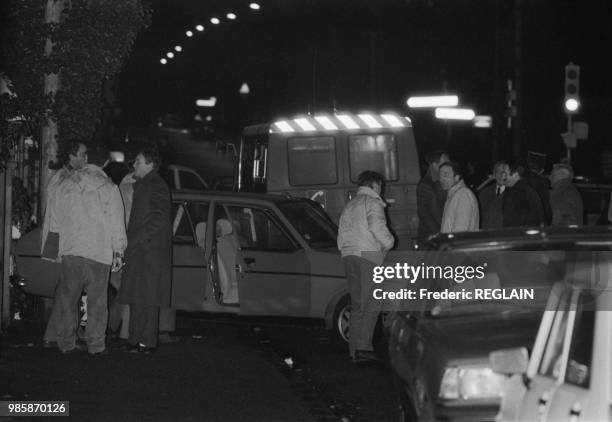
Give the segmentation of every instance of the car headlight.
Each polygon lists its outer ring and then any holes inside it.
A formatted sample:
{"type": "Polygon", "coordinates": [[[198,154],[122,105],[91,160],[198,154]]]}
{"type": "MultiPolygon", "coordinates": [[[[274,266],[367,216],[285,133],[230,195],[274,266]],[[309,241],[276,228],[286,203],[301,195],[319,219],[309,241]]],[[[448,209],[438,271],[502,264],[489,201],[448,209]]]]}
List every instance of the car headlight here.
{"type": "Polygon", "coordinates": [[[461,398],[466,400],[473,399],[502,397],[506,381],[506,376],[494,372],[489,368],[470,368],[452,367],[446,369],[441,382],[439,397],[443,399],[454,400],[461,398]]]}

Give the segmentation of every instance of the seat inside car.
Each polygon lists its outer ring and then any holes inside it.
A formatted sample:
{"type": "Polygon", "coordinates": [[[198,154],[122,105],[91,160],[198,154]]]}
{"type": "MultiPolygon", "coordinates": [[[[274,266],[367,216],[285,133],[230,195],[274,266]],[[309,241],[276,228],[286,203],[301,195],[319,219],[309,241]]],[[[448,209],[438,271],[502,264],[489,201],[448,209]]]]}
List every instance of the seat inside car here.
{"type": "Polygon", "coordinates": [[[238,303],[238,289],[236,273],[236,259],[238,248],[238,243],[233,231],[233,225],[226,219],[218,219],[216,222],[217,246],[217,254],[219,273],[219,284],[222,295],[223,302],[228,304],[238,303]]]}

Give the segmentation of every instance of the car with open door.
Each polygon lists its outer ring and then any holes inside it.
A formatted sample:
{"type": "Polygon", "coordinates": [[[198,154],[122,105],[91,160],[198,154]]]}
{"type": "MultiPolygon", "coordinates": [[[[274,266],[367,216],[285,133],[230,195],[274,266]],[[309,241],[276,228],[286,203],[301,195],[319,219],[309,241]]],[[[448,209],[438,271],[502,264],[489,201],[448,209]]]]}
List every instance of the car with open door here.
{"type": "MultiPolygon", "coordinates": [[[[347,338],[349,306],[347,285],[340,254],[336,245],[337,228],[318,203],[304,198],[295,198],[278,195],[211,191],[173,190],[172,197],[173,256],[172,261],[172,307],[178,310],[230,313],[241,315],[301,317],[323,319],[328,328],[334,328],[337,336],[347,338]]],[[[57,264],[40,257],[40,232],[36,230],[24,235],[17,246],[17,270],[24,282],[26,292],[52,298],[59,276],[57,264]]]]}

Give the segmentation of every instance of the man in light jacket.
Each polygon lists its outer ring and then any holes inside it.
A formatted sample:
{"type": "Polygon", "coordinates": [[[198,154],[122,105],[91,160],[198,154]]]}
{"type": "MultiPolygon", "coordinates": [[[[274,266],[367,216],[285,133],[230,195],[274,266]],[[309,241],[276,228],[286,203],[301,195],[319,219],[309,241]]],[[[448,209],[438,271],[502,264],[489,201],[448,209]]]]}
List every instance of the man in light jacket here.
{"type": "Polygon", "coordinates": [[[49,200],[49,231],[59,233],[59,249],[58,256],[61,261],[61,275],[54,305],[59,308],[59,320],[58,347],[62,353],[69,353],[80,349],[76,346],[77,304],[83,290],[87,291],[88,301],[88,321],[85,335],[88,353],[95,355],[105,353],[105,334],[108,316],[107,300],[108,282],[111,265],[120,267],[120,260],[127,243],[127,237],[125,233],[123,203],[118,189],[99,166],[88,164],[79,169],[69,170],[69,176],[60,182],[49,200]]]}
{"type": "Polygon", "coordinates": [[[574,225],[579,226],[583,225],[583,202],[580,193],[572,182],[574,175],[573,168],[567,164],[554,164],[550,177],[552,188],[550,198],[552,213],[552,226],[561,226],[574,225]]]}
{"type": "Polygon", "coordinates": [[[380,360],[373,351],[372,338],[380,310],[380,302],[375,300],[369,292],[372,284],[373,267],[377,265],[381,265],[384,255],[394,244],[394,238],[388,229],[384,209],[386,205],[380,196],[384,179],[381,174],[371,171],[363,171],[358,178],[358,184],[359,188],[357,194],[345,207],[340,217],[337,243],[343,259],[351,301],[351,311],[349,325],[349,353],[354,363],[380,360]]]}
{"type": "Polygon", "coordinates": [[[452,233],[466,231],[474,231],[479,229],[479,211],[477,199],[470,189],[464,183],[460,166],[454,162],[447,162],[440,165],[440,182],[444,190],[447,190],[447,199],[445,204],[442,218],[441,229],[441,233],[452,233]]]}

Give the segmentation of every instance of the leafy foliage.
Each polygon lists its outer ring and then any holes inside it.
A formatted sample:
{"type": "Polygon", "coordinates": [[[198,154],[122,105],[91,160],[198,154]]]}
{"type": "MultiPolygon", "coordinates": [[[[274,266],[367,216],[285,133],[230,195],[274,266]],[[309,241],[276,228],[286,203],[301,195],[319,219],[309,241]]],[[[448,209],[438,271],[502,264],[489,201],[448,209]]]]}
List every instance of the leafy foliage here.
{"type": "Polygon", "coordinates": [[[49,117],[58,123],[59,142],[73,138],[90,139],[96,130],[103,104],[102,97],[103,82],[119,72],[123,62],[133,47],[137,33],[150,23],[151,9],[138,0],[15,0],[9,0],[6,5],[7,15],[2,42],[4,61],[4,73],[11,81],[10,88],[17,96],[4,95],[0,96],[0,162],[6,159],[12,146],[23,133],[39,138],[38,129],[49,117]],[[45,8],[48,1],[63,1],[64,8],[60,24],[45,24],[45,8]],[[61,83],[55,98],[44,94],[44,77],[51,73],[59,73],[61,83]],[[52,53],[45,58],[44,50],[47,36],[54,42],[52,53]],[[16,125],[8,120],[17,116],[23,116],[26,122],[16,125]]]}

